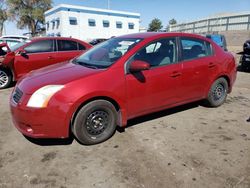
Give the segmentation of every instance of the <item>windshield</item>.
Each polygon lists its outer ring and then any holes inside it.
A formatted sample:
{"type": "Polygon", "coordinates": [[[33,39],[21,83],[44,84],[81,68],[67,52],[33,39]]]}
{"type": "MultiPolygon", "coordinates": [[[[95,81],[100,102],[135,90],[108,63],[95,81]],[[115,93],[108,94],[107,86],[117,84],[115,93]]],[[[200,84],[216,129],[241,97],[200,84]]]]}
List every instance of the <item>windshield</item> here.
{"type": "Polygon", "coordinates": [[[28,41],[24,42],[26,41],[22,42],[21,42],[13,46],[11,46],[9,47],[11,51],[15,51],[16,50],[20,47],[26,44],[27,42],[28,41]]]}
{"type": "Polygon", "coordinates": [[[143,39],[133,38],[113,38],[96,46],[77,58],[73,61],[74,63],[78,64],[92,68],[106,68],[112,65],[113,64],[118,60],[128,51],[143,39]]]}

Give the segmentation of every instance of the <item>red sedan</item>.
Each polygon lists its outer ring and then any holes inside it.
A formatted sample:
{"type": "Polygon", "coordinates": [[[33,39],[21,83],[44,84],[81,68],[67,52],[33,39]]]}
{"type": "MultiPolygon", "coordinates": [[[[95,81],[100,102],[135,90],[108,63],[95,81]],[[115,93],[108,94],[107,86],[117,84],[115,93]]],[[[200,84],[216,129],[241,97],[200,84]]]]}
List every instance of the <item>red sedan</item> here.
{"type": "Polygon", "coordinates": [[[18,82],[12,94],[10,103],[13,121],[17,129],[26,136],[36,138],[66,138],[72,132],[79,141],[84,144],[95,144],[104,141],[112,136],[118,126],[124,127],[129,119],[179,105],[205,99],[210,106],[215,107],[222,105],[231,91],[236,78],[236,65],[234,56],[230,53],[226,52],[210,40],[198,35],[179,33],[142,33],[123,36],[111,39],[91,49],[84,54],[66,63],[59,64],[32,72],[18,82]]]}
{"type": "Polygon", "coordinates": [[[5,47],[2,45],[0,47],[0,56],[4,57],[4,60],[1,59],[0,64],[0,89],[6,88],[10,85],[12,81],[17,81],[20,77],[33,70],[53,64],[69,60],[79,55],[84,51],[89,49],[91,46],[89,44],[79,40],[71,38],[55,37],[47,37],[45,38],[38,38],[34,39],[29,42],[25,41],[18,44],[9,48],[5,44],[5,47]],[[5,48],[5,52],[3,49],[5,48]]]}

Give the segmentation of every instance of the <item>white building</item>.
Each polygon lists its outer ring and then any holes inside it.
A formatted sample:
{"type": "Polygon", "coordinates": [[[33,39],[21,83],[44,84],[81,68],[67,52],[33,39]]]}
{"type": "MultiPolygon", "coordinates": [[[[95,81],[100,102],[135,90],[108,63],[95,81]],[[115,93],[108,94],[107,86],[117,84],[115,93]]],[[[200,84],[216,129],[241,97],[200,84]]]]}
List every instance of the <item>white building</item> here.
{"type": "Polygon", "coordinates": [[[139,31],[140,14],[128,12],[103,9],[92,8],[88,7],[78,6],[63,4],[61,4],[45,12],[46,30],[46,35],[51,36],[56,36],[71,37],[83,40],[88,41],[95,38],[109,38],[113,36],[118,36],[120,35],[134,33],[139,31]]]}

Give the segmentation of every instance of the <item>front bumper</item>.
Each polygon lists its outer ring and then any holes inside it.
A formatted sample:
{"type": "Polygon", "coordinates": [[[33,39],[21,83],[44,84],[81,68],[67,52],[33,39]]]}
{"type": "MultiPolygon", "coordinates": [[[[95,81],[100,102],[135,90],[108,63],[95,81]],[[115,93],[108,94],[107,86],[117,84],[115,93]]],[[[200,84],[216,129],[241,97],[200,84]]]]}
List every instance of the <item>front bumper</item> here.
{"type": "Polygon", "coordinates": [[[11,95],[10,101],[10,105],[12,120],[15,126],[20,132],[26,136],[33,138],[67,138],[69,135],[70,120],[68,118],[67,113],[69,109],[69,105],[65,104],[59,104],[58,101],[51,105],[46,108],[31,108],[26,106],[27,103],[31,95],[25,95],[25,93],[19,103],[14,102],[11,95]]]}

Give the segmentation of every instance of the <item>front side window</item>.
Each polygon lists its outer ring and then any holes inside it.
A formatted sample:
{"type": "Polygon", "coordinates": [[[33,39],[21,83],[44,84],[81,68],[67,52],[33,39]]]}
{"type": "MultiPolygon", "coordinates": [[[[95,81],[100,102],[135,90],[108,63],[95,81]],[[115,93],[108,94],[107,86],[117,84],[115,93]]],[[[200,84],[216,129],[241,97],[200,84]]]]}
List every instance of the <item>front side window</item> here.
{"type": "Polygon", "coordinates": [[[204,57],[209,55],[207,50],[206,49],[206,42],[202,40],[193,38],[181,38],[181,46],[182,60],[190,60],[199,58],[204,57]]]}
{"type": "Polygon", "coordinates": [[[58,47],[58,51],[73,51],[78,49],[78,47],[77,42],[73,41],[63,40],[57,40],[58,47]]]}
{"type": "Polygon", "coordinates": [[[162,39],[155,41],[144,47],[136,53],[133,57],[131,61],[138,60],[144,61],[150,64],[150,67],[155,67],[172,64],[177,62],[176,38],[164,38],[166,39],[162,39]]]}
{"type": "Polygon", "coordinates": [[[86,50],[86,47],[83,45],[79,43],[78,44],[78,50],[86,50]]]}
{"type": "Polygon", "coordinates": [[[39,41],[31,43],[31,44],[24,48],[24,49],[26,52],[27,53],[38,53],[47,52],[51,52],[55,51],[53,49],[53,40],[41,40],[43,41],[39,41]]]}
{"type": "Polygon", "coordinates": [[[94,68],[106,68],[110,66],[120,59],[124,54],[141,41],[141,39],[137,38],[131,38],[133,39],[127,38],[113,38],[98,45],[92,48],[88,51],[74,60],[73,62],[87,67],[94,68]]]}

